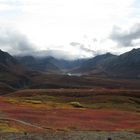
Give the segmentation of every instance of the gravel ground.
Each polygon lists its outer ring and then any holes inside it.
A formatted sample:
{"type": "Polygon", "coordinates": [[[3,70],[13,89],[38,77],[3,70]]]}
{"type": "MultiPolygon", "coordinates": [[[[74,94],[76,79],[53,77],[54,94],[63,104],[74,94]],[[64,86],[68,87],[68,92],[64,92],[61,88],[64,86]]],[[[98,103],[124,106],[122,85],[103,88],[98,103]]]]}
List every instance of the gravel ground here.
{"type": "Polygon", "coordinates": [[[15,133],[4,133],[0,132],[0,140],[140,140],[140,134],[138,134],[127,132],[83,132],[79,131],[81,132],[48,132],[44,134],[37,134],[15,133]]]}

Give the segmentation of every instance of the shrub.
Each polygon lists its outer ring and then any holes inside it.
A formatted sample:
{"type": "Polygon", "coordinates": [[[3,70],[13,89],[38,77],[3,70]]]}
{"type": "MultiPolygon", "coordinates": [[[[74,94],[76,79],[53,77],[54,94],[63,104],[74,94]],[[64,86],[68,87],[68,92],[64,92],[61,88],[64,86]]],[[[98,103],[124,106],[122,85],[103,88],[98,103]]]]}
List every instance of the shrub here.
{"type": "Polygon", "coordinates": [[[71,105],[74,107],[79,108],[83,108],[83,104],[82,106],[79,102],[70,102],[70,106],[71,105]]]}

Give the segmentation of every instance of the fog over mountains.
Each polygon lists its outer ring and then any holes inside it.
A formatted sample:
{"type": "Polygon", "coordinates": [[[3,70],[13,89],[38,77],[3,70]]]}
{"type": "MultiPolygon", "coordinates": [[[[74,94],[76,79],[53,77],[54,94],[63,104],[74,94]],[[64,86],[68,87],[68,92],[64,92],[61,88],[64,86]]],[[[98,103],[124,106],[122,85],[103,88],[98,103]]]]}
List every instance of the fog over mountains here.
{"type": "Polygon", "coordinates": [[[134,49],[130,51],[120,55],[114,55],[110,53],[107,53],[102,55],[98,55],[92,58],[88,59],[68,60],[61,59],[57,59],[53,57],[47,57],[49,56],[44,57],[24,56],[13,56],[13,57],[7,53],[2,51],[0,51],[0,62],[1,72],[3,71],[4,72],[9,71],[13,73],[19,74],[23,73],[24,69],[39,71],[47,72],[50,73],[65,74],[69,73],[74,74],[104,74],[109,76],[138,78],[140,75],[140,49],[134,49]]]}
{"type": "Polygon", "coordinates": [[[17,58],[21,64],[25,65],[27,67],[32,69],[48,71],[49,70],[51,71],[76,73],[85,74],[105,73],[106,74],[112,76],[136,77],[139,77],[140,73],[140,49],[134,49],[130,51],[120,55],[114,55],[110,53],[107,53],[102,55],[98,55],[95,57],[88,59],[82,59],[71,61],[56,59],[52,57],[37,58],[33,57],[26,56],[24,57],[17,57],[17,58]]]}

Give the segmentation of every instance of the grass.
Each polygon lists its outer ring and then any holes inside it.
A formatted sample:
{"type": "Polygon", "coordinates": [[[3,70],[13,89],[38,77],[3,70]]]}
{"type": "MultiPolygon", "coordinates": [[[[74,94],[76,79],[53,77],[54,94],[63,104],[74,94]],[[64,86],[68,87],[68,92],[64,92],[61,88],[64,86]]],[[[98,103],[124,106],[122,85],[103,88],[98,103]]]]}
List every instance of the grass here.
{"type": "MultiPolygon", "coordinates": [[[[16,118],[18,120],[22,120],[29,123],[43,126],[43,128],[63,129],[86,130],[122,130],[135,130],[139,131],[140,128],[138,122],[139,122],[140,104],[140,90],[117,89],[92,88],[88,89],[33,89],[21,90],[8,94],[4,97],[0,97],[0,105],[5,107],[0,109],[1,112],[12,118],[16,118]]],[[[9,126],[2,124],[1,126],[1,130],[8,131],[14,131],[15,125],[9,126]]],[[[20,131],[22,127],[24,128],[21,130],[33,131],[34,128],[28,128],[28,126],[21,126],[20,131]]],[[[17,127],[19,124],[16,124],[17,127]]]]}
{"type": "Polygon", "coordinates": [[[140,90],[136,90],[116,89],[111,89],[98,88],[94,89],[32,89],[22,90],[15,92],[11,93],[6,97],[8,102],[17,104],[21,104],[21,103],[39,107],[58,108],[81,108],[79,107],[83,108],[110,109],[126,111],[140,112],[140,97],[139,99],[140,94],[140,90]]]}
{"type": "Polygon", "coordinates": [[[25,100],[24,102],[30,103],[33,104],[42,104],[42,101],[34,100],[25,100]]]}
{"type": "Polygon", "coordinates": [[[77,102],[70,102],[70,106],[71,105],[76,108],[83,108],[84,107],[81,103],[77,102]]]}
{"type": "MultiPolygon", "coordinates": [[[[10,86],[9,89],[6,93],[10,93],[0,97],[0,112],[10,118],[19,120],[36,125],[49,129],[51,128],[61,130],[67,129],[78,130],[103,130],[107,131],[118,130],[140,130],[139,120],[140,106],[140,89],[138,80],[125,80],[104,78],[88,76],[76,77],[65,76],[61,75],[57,76],[42,75],[42,77],[38,76],[32,77],[31,81],[33,85],[29,88],[35,87],[35,89],[28,89],[19,90],[14,93],[10,86]],[[50,89],[51,88],[47,85],[53,84],[63,88],[54,89],[50,89]],[[37,88],[41,88],[41,85],[49,89],[36,89],[37,88]],[[69,88],[64,89],[65,86],[69,88]]],[[[22,124],[18,122],[12,122],[0,121],[0,131],[9,132],[14,132],[22,130],[31,131],[35,128],[22,124]]],[[[13,80],[17,82],[21,78],[17,77],[9,77],[7,76],[5,80],[9,83],[13,83],[13,80]]],[[[1,83],[0,91],[6,91],[7,85],[4,87],[1,83]]],[[[37,128],[37,133],[39,130],[37,128]]]]}
{"type": "Polygon", "coordinates": [[[8,123],[9,122],[0,121],[0,131],[3,132],[15,132],[13,133],[18,132],[19,132],[19,130],[15,128],[10,126],[8,123]]]}
{"type": "MultiPolygon", "coordinates": [[[[107,131],[114,130],[135,130],[139,131],[140,129],[138,122],[139,122],[139,110],[140,106],[139,102],[139,98],[137,98],[139,91],[116,90],[98,89],[56,89],[42,89],[36,90],[23,90],[12,93],[4,97],[0,97],[0,106],[4,106],[4,108],[0,108],[0,111],[8,116],[8,117],[23,121],[34,125],[41,126],[44,128],[62,129],[61,130],[65,129],[80,130],[103,130],[107,131]]],[[[26,130],[30,132],[35,131],[33,127],[30,128],[28,125],[24,125],[20,126],[18,122],[13,122],[18,124],[10,125],[1,124],[1,130],[6,131],[16,131],[15,127],[20,130],[26,130]]]]}

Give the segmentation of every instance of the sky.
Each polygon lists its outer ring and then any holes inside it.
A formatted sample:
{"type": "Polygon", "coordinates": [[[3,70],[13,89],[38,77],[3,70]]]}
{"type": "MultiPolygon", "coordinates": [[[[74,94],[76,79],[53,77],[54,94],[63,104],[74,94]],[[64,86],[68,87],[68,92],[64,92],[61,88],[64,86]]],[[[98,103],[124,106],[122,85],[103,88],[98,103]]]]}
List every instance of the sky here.
{"type": "Polygon", "coordinates": [[[140,0],[0,0],[0,49],[7,51],[14,55],[26,55],[47,56],[51,55],[58,58],[73,59],[81,58],[90,57],[108,52],[115,54],[120,54],[140,46],[140,0]]]}

